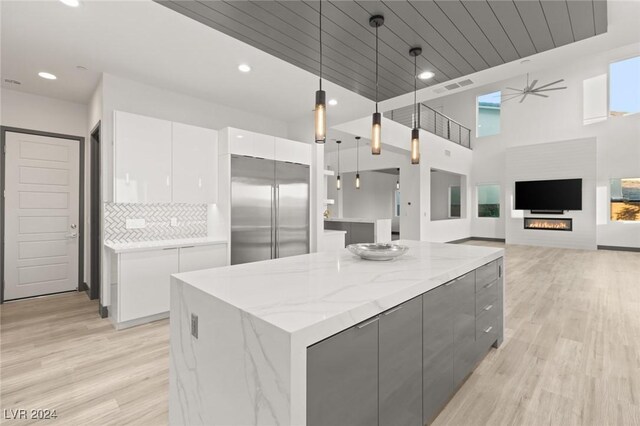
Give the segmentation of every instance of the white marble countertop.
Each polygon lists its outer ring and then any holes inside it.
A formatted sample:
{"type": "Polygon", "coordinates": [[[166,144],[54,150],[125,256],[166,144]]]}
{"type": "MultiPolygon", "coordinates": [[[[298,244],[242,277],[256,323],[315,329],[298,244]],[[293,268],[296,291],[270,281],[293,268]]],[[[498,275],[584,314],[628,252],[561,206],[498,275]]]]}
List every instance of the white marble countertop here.
{"type": "Polygon", "coordinates": [[[227,240],[214,239],[206,237],[200,238],[189,238],[183,239],[161,240],[130,242],[119,242],[105,241],[104,245],[115,253],[117,254],[131,252],[147,251],[147,250],[179,247],[208,245],[221,244],[226,244],[227,240]]]}
{"type": "Polygon", "coordinates": [[[373,219],[365,218],[326,218],[325,221],[334,222],[345,222],[366,223],[375,223],[379,221],[386,220],[392,221],[391,220],[390,218],[373,219]]]}
{"type": "Polygon", "coordinates": [[[410,247],[407,254],[393,261],[383,262],[364,261],[344,249],[336,252],[316,253],[273,260],[224,267],[174,275],[176,279],[282,330],[294,338],[299,338],[307,344],[311,344],[347,328],[432,289],[504,255],[504,249],[477,246],[408,241],[397,241],[410,247]]]}

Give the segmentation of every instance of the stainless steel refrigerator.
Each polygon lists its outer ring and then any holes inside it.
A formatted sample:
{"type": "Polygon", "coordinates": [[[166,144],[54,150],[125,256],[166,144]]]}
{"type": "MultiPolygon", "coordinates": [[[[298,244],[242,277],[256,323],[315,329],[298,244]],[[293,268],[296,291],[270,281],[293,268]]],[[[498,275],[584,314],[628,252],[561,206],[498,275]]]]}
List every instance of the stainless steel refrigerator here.
{"type": "Polygon", "coordinates": [[[241,156],[231,155],[231,265],[309,253],[309,166],[305,165],[241,156]]]}

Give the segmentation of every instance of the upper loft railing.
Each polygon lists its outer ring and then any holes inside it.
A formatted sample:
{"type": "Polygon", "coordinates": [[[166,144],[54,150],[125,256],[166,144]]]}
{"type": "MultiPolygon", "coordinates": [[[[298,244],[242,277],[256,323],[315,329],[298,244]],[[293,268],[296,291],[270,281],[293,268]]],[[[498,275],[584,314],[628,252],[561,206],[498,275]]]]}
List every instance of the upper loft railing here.
{"type": "MultiPolygon", "coordinates": [[[[419,105],[419,127],[422,129],[442,137],[462,146],[471,149],[471,130],[441,113],[421,103],[419,105]]],[[[385,117],[411,128],[413,124],[414,105],[403,107],[383,113],[385,117]]]]}

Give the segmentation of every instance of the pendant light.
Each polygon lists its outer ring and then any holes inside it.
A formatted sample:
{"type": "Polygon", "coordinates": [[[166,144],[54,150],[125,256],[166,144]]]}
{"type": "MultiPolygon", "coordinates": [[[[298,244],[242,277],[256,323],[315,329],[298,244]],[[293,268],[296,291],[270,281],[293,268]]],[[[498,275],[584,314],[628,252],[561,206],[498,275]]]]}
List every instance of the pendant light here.
{"type": "Polygon", "coordinates": [[[397,176],[396,189],[398,190],[400,189],[399,176],[400,172],[400,168],[397,168],[397,172],[398,172],[397,176]]]}
{"type": "Polygon", "coordinates": [[[320,57],[319,80],[319,89],[315,95],[315,107],[314,111],[315,125],[315,142],[317,143],[324,144],[326,140],[326,94],[324,90],[322,90],[322,58],[323,60],[322,50],[323,46],[322,41],[322,0],[319,0],[319,27],[320,57]]]}
{"type": "Polygon", "coordinates": [[[337,190],[340,190],[341,188],[340,166],[340,147],[341,141],[339,140],[336,141],[338,149],[338,155],[337,153],[338,158],[337,177],[336,184],[337,190]]]}
{"type": "Polygon", "coordinates": [[[415,47],[410,50],[410,54],[414,59],[414,103],[413,126],[411,133],[410,156],[411,160],[411,164],[419,164],[420,160],[419,126],[419,106],[417,102],[417,57],[422,54],[422,49],[419,47],[415,47]]]}
{"type": "Polygon", "coordinates": [[[357,158],[356,177],[355,186],[356,184],[356,189],[360,189],[360,184],[359,165],[359,142],[360,138],[361,137],[357,136],[355,137],[357,146],[356,151],[357,158]]]}
{"type": "Polygon", "coordinates": [[[378,66],[378,60],[379,50],[378,45],[379,43],[378,30],[384,23],[384,17],[380,15],[375,15],[370,17],[369,23],[371,27],[375,27],[376,42],[375,53],[376,51],[375,61],[376,65],[375,78],[375,100],[376,104],[372,119],[371,151],[373,155],[380,155],[381,151],[381,115],[378,111],[378,83],[379,79],[378,74],[379,73],[378,66]]]}

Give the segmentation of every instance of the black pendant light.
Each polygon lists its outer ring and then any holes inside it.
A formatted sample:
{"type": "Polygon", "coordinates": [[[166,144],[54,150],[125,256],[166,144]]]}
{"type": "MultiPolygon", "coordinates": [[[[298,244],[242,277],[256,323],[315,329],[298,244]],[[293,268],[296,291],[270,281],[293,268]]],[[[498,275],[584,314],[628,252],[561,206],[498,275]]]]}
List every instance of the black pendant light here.
{"type": "Polygon", "coordinates": [[[376,54],[375,59],[376,66],[375,75],[375,99],[376,105],[372,120],[371,151],[373,155],[380,155],[381,151],[381,115],[378,111],[378,83],[379,79],[378,74],[378,60],[379,50],[378,45],[379,41],[378,32],[379,27],[383,26],[384,22],[384,17],[380,15],[375,15],[370,17],[369,23],[371,27],[375,27],[376,41],[376,45],[375,50],[376,54]]]}
{"type": "Polygon", "coordinates": [[[360,189],[360,184],[359,165],[359,142],[360,138],[361,137],[357,136],[355,137],[357,146],[356,151],[357,158],[356,177],[355,183],[356,189],[360,189]]]}
{"type": "Polygon", "coordinates": [[[341,141],[339,140],[336,141],[338,149],[338,155],[337,153],[338,158],[337,177],[336,184],[337,190],[340,190],[341,189],[341,185],[340,166],[340,147],[341,141]]]}
{"type": "Polygon", "coordinates": [[[397,176],[396,189],[399,190],[400,188],[399,176],[400,174],[400,168],[397,168],[397,172],[398,172],[397,176]]]}
{"type": "Polygon", "coordinates": [[[316,93],[315,98],[315,107],[314,111],[315,125],[315,142],[318,143],[324,144],[326,140],[326,94],[324,90],[322,90],[322,58],[323,60],[322,50],[323,46],[322,41],[322,0],[319,0],[319,31],[320,53],[319,84],[319,89],[316,93]]]}
{"type": "Polygon", "coordinates": [[[415,47],[410,50],[410,54],[414,59],[414,103],[413,126],[411,133],[410,156],[411,160],[411,164],[420,164],[419,129],[419,106],[417,102],[417,57],[422,54],[422,49],[419,47],[415,47]]]}

